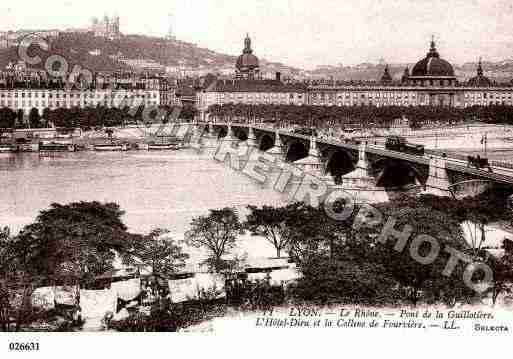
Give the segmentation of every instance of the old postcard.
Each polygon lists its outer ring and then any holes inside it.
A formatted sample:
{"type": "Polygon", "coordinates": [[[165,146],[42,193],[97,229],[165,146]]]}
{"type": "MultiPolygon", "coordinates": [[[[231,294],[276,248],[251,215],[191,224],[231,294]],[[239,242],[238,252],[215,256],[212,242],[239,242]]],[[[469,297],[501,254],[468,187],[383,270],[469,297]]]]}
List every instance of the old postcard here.
{"type": "Polygon", "coordinates": [[[237,356],[293,356],[287,343],[293,338],[298,355],[322,352],[313,344],[330,339],[322,348],[340,354],[340,337],[362,350],[378,349],[384,355],[380,344],[403,338],[396,356],[411,354],[417,343],[444,343],[448,338],[465,337],[471,354],[488,347],[481,342],[491,338],[507,347],[513,328],[513,5],[507,1],[319,0],[273,1],[191,0],[132,2],[120,1],[31,0],[0,5],[0,341],[5,355],[49,356],[74,351],[89,358],[96,353],[125,356],[159,355],[165,346],[211,351],[237,356]]]}

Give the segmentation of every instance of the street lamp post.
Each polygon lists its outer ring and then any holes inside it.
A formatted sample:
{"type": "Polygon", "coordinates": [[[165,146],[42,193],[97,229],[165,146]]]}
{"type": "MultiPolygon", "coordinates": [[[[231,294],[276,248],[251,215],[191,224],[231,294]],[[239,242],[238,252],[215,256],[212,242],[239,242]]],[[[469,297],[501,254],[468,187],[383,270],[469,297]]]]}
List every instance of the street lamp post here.
{"type": "Polygon", "coordinates": [[[484,140],[484,147],[485,157],[487,157],[487,134],[485,131],[484,140]]]}
{"type": "Polygon", "coordinates": [[[487,133],[485,132],[486,133],[482,136],[480,144],[481,143],[483,145],[484,149],[484,154],[486,158],[487,152],[487,133]]]}

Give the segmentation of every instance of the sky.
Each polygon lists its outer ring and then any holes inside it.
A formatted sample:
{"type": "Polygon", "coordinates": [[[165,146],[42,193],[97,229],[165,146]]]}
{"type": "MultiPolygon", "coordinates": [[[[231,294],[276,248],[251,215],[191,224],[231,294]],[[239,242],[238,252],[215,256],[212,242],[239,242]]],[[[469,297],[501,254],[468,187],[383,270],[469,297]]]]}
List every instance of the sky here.
{"type": "Polygon", "coordinates": [[[125,0],[19,0],[0,3],[0,31],[20,29],[64,29],[72,27],[86,27],[94,16],[119,15],[121,32],[163,36],[168,31],[171,12],[174,32],[178,39],[230,55],[237,55],[241,53],[246,32],[252,37],[254,53],[259,57],[306,69],[312,69],[319,65],[352,65],[364,62],[377,62],[382,58],[389,63],[412,63],[425,56],[431,36],[435,36],[438,50],[443,58],[455,64],[474,61],[481,57],[486,61],[496,61],[513,58],[513,2],[508,0],[263,0],[150,0],[129,2],[125,0]]]}

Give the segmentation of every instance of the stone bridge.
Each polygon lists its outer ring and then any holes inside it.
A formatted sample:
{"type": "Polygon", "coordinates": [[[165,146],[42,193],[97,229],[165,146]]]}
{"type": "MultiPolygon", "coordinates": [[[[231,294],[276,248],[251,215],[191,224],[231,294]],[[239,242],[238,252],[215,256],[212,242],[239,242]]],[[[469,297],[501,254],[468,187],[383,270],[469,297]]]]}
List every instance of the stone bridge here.
{"type": "Polygon", "coordinates": [[[466,163],[460,160],[432,155],[421,156],[388,150],[383,147],[370,143],[345,142],[311,137],[257,125],[217,123],[211,123],[207,125],[201,124],[211,135],[220,139],[228,135],[270,154],[282,161],[291,162],[309,172],[323,178],[331,185],[352,183],[360,186],[365,183],[367,187],[386,189],[409,189],[416,188],[423,192],[437,195],[461,197],[478,194],[493,186],[506,186],[513,187],[513,171],[507,169],[495,168],[493,172],[468,167],[466,163]]]}

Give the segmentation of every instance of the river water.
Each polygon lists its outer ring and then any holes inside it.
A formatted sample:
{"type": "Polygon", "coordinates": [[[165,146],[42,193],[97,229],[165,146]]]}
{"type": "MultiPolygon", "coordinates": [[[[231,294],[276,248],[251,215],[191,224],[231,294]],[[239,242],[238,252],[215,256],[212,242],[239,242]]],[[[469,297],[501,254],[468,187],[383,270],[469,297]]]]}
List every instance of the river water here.
{"type": "MultiPolygon", "coordinates": [[[[34,220],[40,210],[47,208],[53,202],[64,204],[75,201],[87,201],[116,202],[126,212],[123,219],[131,232],[145,233],[156,227],[169,229],[174,239],[183,239],[183,233],[189,229],[190,221],[196,216],[209,214],[207,210],[229,206],[238,208],[243,219],[248,211],[244,208],[249,204],[258,205],[278,205],[286,203],[286,196],[264,187],[250,178],[204,155],[198,155],[192,148],[177,151],[87,152],[61,153],[48,157],[41,157],[38,153],[0,154],[0,226],[8,225],[13,231],[17,231],[34,220]]],[[[264,239],[246,235],[241,237],[235,253],[247,253],[249,257],[275,256],[274,248],[264,239]]],[[[188,248],[192,261],[199,260],[201,252],[188,248]]]]}

